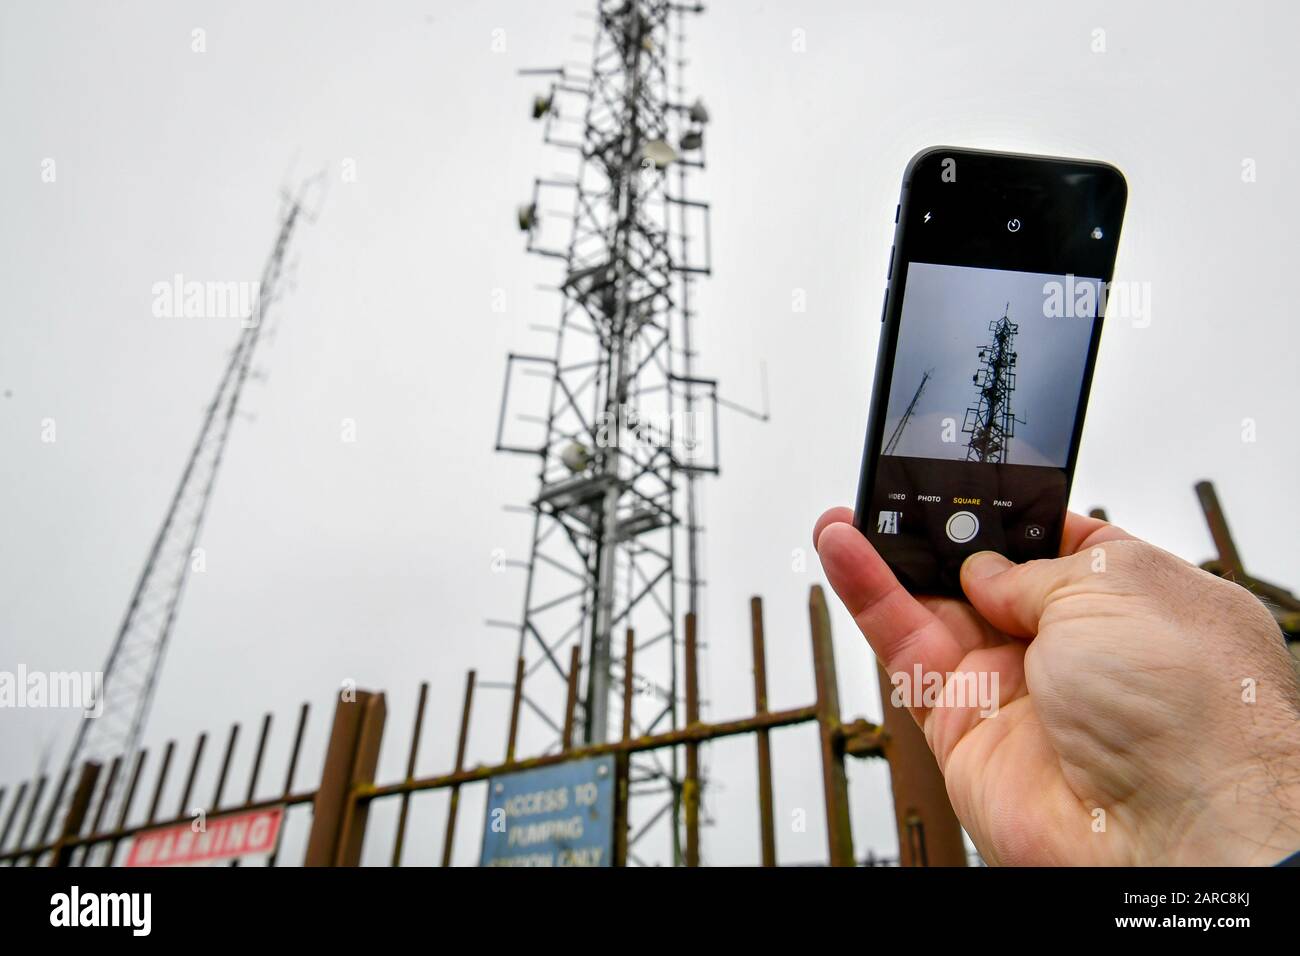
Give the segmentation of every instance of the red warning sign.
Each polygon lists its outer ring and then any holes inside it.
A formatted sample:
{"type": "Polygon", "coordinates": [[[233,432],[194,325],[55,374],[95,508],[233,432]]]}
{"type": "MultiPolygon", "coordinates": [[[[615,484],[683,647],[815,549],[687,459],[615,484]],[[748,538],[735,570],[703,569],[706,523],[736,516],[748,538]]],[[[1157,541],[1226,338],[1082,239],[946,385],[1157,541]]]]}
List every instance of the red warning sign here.
{"type": "Polygon", "coordinates": [[[245,860],[268,855],[274,851],[278,841],[285,810],[283,805],[265,809],[227,814],[204,820],[197,820],[140,832],[135,837],[125,863],[129,867],[205,865],[238,859],[245,860]]]}

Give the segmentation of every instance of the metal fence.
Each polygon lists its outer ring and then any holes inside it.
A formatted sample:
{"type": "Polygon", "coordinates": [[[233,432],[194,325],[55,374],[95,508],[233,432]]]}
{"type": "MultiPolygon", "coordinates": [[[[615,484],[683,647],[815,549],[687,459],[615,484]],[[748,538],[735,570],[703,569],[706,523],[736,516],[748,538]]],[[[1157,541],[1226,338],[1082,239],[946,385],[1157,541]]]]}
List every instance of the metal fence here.
{"type": "MultiPolygon", "coordinates": [[[[442,774],[417,778],[414,767],[425,723],[429,684],[421,684],[408,740],[405,778],[384,784],[374,780],[388,716],[384,693],[344,690],[337,701],[318,787],[310,790],[293,790],[310,708],[301,706],[281,790],[275,797],[256,799],[273,720],[264,716],[241,803],[224,803],[241,726],[233,724],[227,736],[208,819],[235,812],[311,804],[312,816],[303,862],[307,866],[359,866],[371,807],[378,801],[395,800],[399,805],[390,863],[401,866],[413,793],[449,790],[441,864],[450,865],[462,788],[504,774],[605,755],[615,757],[614,865],[636,864],[635,845],[648,826],[634,833],[627,824],[630,756],[678,746],[685,749],[685,775],[676,791],[684,823],[682,863],[700,865],[700,747],[707,742],[740,735],[753,735],[758,773],[759,842],[763,866],[777,865],[770,734],[774,729],[808,723],[817,724],[830,865],[855,866],[845,762],[848,757],[889,760],[902,859],[904,865],[965,865],[966,851],[934,761],[909,716],[886,706],[884,725],[841,717],[828,611],[821,587],[813,586],[808,601],[816,693],[812,704],[773,712],[767,703],[766,648],[761,599],[751,600],[754,712],[744,717],[709,723],[700,720],[696,622],[692,614],[685,619],[685,726],[663,733],[633,737],[629,711],[617,741],[573,746],[579,667],[571,665],[561,750],[520,760],[515,753],[522,697],[523,660],[516,667],[504,761],[491,765],[464,766],[476,681],[475,672],[467,673],[454,766],[442,774]]],[[[68,801],[63,794],[70,781],[66,773],[45,804],[47,777],[21,784],[5,809],[5,790],[0,789],[3,830],[0,834],[0,863],[15,865],[112,865],[119,862],[121,844],[143,831],[191,822],[190,805],[208,737],[202,733],[194,745],[176,813],[167,816],[162,800],[175,753],[174,740],[165,746],[144,816],[130,822],[150,754],[141,750],[132,762],[116,821],[105,821],[105,808],[114,803],[123,761],[115,758],[104,775],[100,764],[84,763],[68,801]]],[[[632,682],[635,638],[626,632],[624,682],[632,682]]]]}
{"type": "MultiPolygon", "coordinates": [[[[209,737],[205,732],[196,739],[176,813],[169,814],[162,802],[176,753],[176,741],[166,743],[142,817],[132,817],[150,759],[150,752],[144,748],[135,755],[128,778],[118,779],[124,765],[123,757],[114,758],[105,774],[101,763],[83,763],[68,801],[64,798],[70,775],[66,770],[43,806],[49,779],[44,775],[20,784],[5,810],[6,790],[0,787],[0,811],[4,811],[0,842],[0,863],[16,866],[46,863],[55,866],[114,865],[124,842],[144,831],[192,821],[189,810],[209,737]],[[106,819],[111,805],[117,805],[116,820],[106,819]],[[11,833],[16,835],[14,846],[8,850],[11,833]],[[33,831],[33,823],[41,817],[41,827],[33,831]],[[61,808],[64,817],[55,823],[61,808]]],[[[215,790],[205,812],[210,816],[315,802],[316,790],[293,790],[310,708],[305,702],[300,707],[280,793],[270,798],[255,799],[274,718],[269,712],[263,717],[242,802],[226,802],[231,766],[242,727],[233,723],[226,738],[215,790]]]]}
{"type": "MultiPolygon", "coordinates": [[[[299,710],[281,786],[273,797],[257,797],[273,719],[263,716],[241,803],[224,803],[241,726],[234,724],[228,732],[207,817],[278,807],[311,806],[311,825],[302,862],[308,865],[359,865],[370,807],[379,800],[399,803],[390,863],[401,866],[413,793],[449,790],[441,862],[450,865],[462,788],[507,773],[603,755],[616,757],[615,864],[637,863],[634,846],[649,826],[629,833],[627,815],[630,756],[666,748],[684,748],[686,774],[675,792],[684,822],[682,863],[700,865],[700,745],[727,737],[752,734],[755,741],[761,860],[764,866],[777,865],[770,731],[795,724],[817,724],[830,864],[855,864],[848,809],[845,758],[888,760],[899,848],[897,859],[866,855],[864,865],[965,865],[968,861],[962,834],[923,736],[905,711],[885,705],[882,724],[841,719],[828,613],[820,586],[810,590],[809,615],[816,695],[809,705],[780,711],[768,710],[765,641],[761,599],[751,600],[754,711],[750,716],[708,724],[700,720],[695,619],[688,614],[685,624],[685,726],[670,732],[634,737],[627,713],[619,740],[598,745],[572,746],[579,667],[571,662],[561,751],[523,760],[516,757],[524,662],[517,662],[504,760],[494,765],[463,766],[476,688],[475,672],[467,673],[454,766],[438,776],[416,777],[415,767],[426,715],[429,684],[421,684],[409,741],[404,779],[382,784],[374,780],[387,717],[385,694],[344,690],[337,702],[318,787],[294,790],[310,709],[306,703],[299,710]]],[[[135,755],[123,779],[124,759],[114,759],[105,773],[98,763],[84,763],[74,782],[66,771],[51,792],[47,775],[0,790],[0,865],[115,865],[123,842],[151,829],[191,822],[189,809],[207,744],[206,733],[196,739],[176,813],[167,814],[163,799],[176,748],[174,740],[165,746],[143,814],[132,818],[151,755],[145,750],[135,755]]],[[[1295,638],[1300,631],[1300,601],[1289,591],[1246,574],[1212,486],[1204,481],[1196,487],[1220,557],[1202,566],[1243,585],[1270,606],[1300,663],[1295,638]]],[[[635,639],[626,633],[625,699],[630,699],[635,639]]],[[[890,682],[880,669],[882,701],[889,698],[890,682]]]]}

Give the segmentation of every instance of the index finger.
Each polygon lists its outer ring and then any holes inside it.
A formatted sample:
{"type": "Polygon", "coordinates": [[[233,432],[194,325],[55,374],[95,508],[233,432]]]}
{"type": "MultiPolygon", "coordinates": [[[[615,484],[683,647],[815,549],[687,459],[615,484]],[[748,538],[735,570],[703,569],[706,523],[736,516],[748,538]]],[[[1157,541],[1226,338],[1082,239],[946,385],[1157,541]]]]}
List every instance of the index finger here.
{"type": "Polygon", "coordinates": [[[1135,540],[1132,535],[1103,519],[1081,515],[1067,510],[1059,556],[1066,557],[1108,541],[1123,540],[1135,540]]]}

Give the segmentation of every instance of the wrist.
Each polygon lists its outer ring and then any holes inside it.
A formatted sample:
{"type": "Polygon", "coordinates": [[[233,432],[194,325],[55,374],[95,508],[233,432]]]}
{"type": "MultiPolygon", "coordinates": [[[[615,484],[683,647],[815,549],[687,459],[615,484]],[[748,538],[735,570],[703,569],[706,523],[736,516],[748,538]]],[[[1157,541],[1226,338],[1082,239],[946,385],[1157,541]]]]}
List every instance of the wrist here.
{"type": "Polygon", "coordinates": [[[1209,866],[1272,866],[1300,850],[1300,782],[1296,778],[1300,771],[1293,756],[1286,766],[1257,765],[1223,782],[1181,837],[1170,862],[1176,865],[1209,866]]]}

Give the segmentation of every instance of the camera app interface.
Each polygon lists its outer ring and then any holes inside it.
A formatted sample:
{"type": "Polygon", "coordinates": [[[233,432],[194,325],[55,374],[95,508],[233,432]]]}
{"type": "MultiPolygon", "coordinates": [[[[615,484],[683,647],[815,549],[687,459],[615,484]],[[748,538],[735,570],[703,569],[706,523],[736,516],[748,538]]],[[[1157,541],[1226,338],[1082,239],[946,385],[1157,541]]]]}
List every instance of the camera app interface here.
{"type": "Polygon", "coordinates": [[[908,268],[867,533],[907,567],[918,567],[952,587],[962,557],[977,550],[995,549],[1018,561],[1043,555],[1045,547],[1057,541],[1093,333],[1105,284],[1099,279],[913,261],[908,268]]]}

